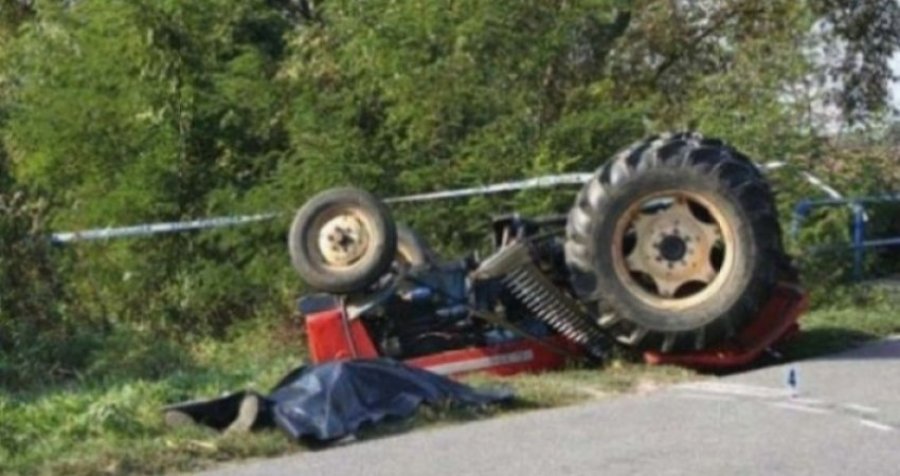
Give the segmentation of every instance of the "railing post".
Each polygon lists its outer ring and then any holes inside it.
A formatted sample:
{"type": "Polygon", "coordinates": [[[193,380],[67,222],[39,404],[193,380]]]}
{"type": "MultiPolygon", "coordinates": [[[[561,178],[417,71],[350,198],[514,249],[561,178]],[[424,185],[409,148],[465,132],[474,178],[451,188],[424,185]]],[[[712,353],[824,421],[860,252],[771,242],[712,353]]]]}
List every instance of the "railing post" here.
{"type": "Polygon", "coordinates": [[[803,199],[796,203],[793,212],[790,233],[791,238],[795,240],[798,238],[800,229],[804,220],[809,216],[813,205],[811,201],[807,199],[803,199]]]}
{"type": "Polygon", "coordinates": [[[858,281],[862,280],[864,260],[865,222],[865,215],[863,205],[858,202],[854,202],[852,207],[853,209],[853,239],[854,261],[854,280],[858,281]]]}

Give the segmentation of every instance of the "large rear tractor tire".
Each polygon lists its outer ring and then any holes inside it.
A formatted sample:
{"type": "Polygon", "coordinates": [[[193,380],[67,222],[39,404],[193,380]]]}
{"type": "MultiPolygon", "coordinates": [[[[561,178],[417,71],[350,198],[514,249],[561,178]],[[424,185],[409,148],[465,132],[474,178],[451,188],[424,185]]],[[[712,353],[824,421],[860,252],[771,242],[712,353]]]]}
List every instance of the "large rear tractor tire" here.
{"type": "Polygon", "coordinates": [[[577,295],[596,309],[599,325],[622,344],[643,350],[675,351],[707,348],[738,332],[752,319],[771,294],[786,260],[773,195],[767,182],[750,160],[718,139],[707,139],[694,132],[662,135],[635,144],[612,157],[583,188],[569,214],[565,252],[577,295]]]}
{"type": "Polygon", "coordinates": [[[350,293],[364,291],[388,272],[395,258],[398,239],[396,225],[387,207],[380,200],[363,190],[352,188],[337,188],[327,190],[313,197],[297,212],[288,236],[288,245],[293,265],[302,279],[316,290],[334,293],[350,293]]]}

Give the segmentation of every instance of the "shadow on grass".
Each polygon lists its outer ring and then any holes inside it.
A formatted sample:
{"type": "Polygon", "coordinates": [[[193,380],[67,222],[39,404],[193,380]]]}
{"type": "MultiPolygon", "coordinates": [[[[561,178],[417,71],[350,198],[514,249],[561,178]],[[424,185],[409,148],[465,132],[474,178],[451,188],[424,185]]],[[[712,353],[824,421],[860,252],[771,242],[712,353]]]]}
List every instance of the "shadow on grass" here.
{"type": "Polygon", "coordinates": [[[89,339],[77,339],[59,345],[56,353],[42,360],[37,358],[19,364],[0,377],[0,391],[19,400],[31,401],[75,391],[88,391],[140,382],[155,382],[167,380],[179,380],[179,376],[202,374],[205,370],[196,362],[185,345],[130,330],[120,330],[104,335],[93,336],[89,339]]]}
{"type": "MultiPolygon", "coordinates": [[[[839,327],[818,327],[802,331],[797,335],[777,345],[773,352],[764,353],[758,358],[748,365],[721,370],[709,371],[700,371],[700,375],[727,376],[813,358],[840,360],[849,358],[866,359],[866,354],[847,356],[843,353],[867,343],[883,338],[879,335],[858,330],[839,327]]],[[[877,355],[870,358],[900,358],[900,341],[897,342],[893,355],[877,355]]]]}
{"type": "Polygon", "coordinates": [[[874,342],[870,342],[863,346],[853,346],[849,351],[839,352],[820,357],[819,359],[828,361],[845,360],[856,360],[860,361],[900,359],[900,338],[889,338],[874,342]]]}
{"type": "Polygon", "coordinates": [[[879,339],[878,335],[858,330],[839,327],[817,327],[803,332],[781,345],[778,350],[782,353],[784,360],[789,361],[819,357],[837,353],[855,348],[867,342],[879,339]]]}

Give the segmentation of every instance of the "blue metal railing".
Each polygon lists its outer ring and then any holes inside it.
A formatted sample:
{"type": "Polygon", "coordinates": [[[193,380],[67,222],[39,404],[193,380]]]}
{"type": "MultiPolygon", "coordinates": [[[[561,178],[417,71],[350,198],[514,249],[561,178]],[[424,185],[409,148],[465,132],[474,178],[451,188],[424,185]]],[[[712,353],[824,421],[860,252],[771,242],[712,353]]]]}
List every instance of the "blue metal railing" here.
{"type": "Polygon", "coordinates": [[[852,240],[850,247],[853,251],[853,276],[857,281],[862,279],[865,254],[866,249],[896,246],[900,246],[900,236],[885,237],[866,239],[866,224],[869,218],[864,205],[884,203],[900,204],[900,194],[882,196],[836,199],[801,200],[795,204],[791,229],[791,238],[796,238],[803,223],[809,216],[815,208],[828,207],[841,207],[846,206],[850,208],[852,213],[852,240]]]}

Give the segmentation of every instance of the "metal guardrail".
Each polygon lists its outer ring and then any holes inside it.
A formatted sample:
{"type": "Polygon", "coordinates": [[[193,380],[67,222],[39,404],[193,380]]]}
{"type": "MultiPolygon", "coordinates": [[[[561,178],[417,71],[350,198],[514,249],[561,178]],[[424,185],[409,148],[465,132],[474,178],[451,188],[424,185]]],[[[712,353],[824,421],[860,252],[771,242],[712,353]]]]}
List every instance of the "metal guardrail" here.
{"type": "MultiPolygon", "coordinates": [[[[852,240],[850,247],[853,252],[853,278],[858,281],[862,279],[865,254],[867,249],[900,246],[900,236],[884,237],[867,239],[866,232],[866,224],[868,220],[868,215],[865,208],[866,204],[890,203],[900,205],[900,194],[868,197],[848,198],[837,198],[810,200],[802,200],[795,203],[791,227],[791,238],[796,238],[803,223],[809,216],[815,208],[832,207],[850,207],[852,214],[852,240]]],[[[825,245],[826,248],[844,248],[845,244],[825,245]]]]}

